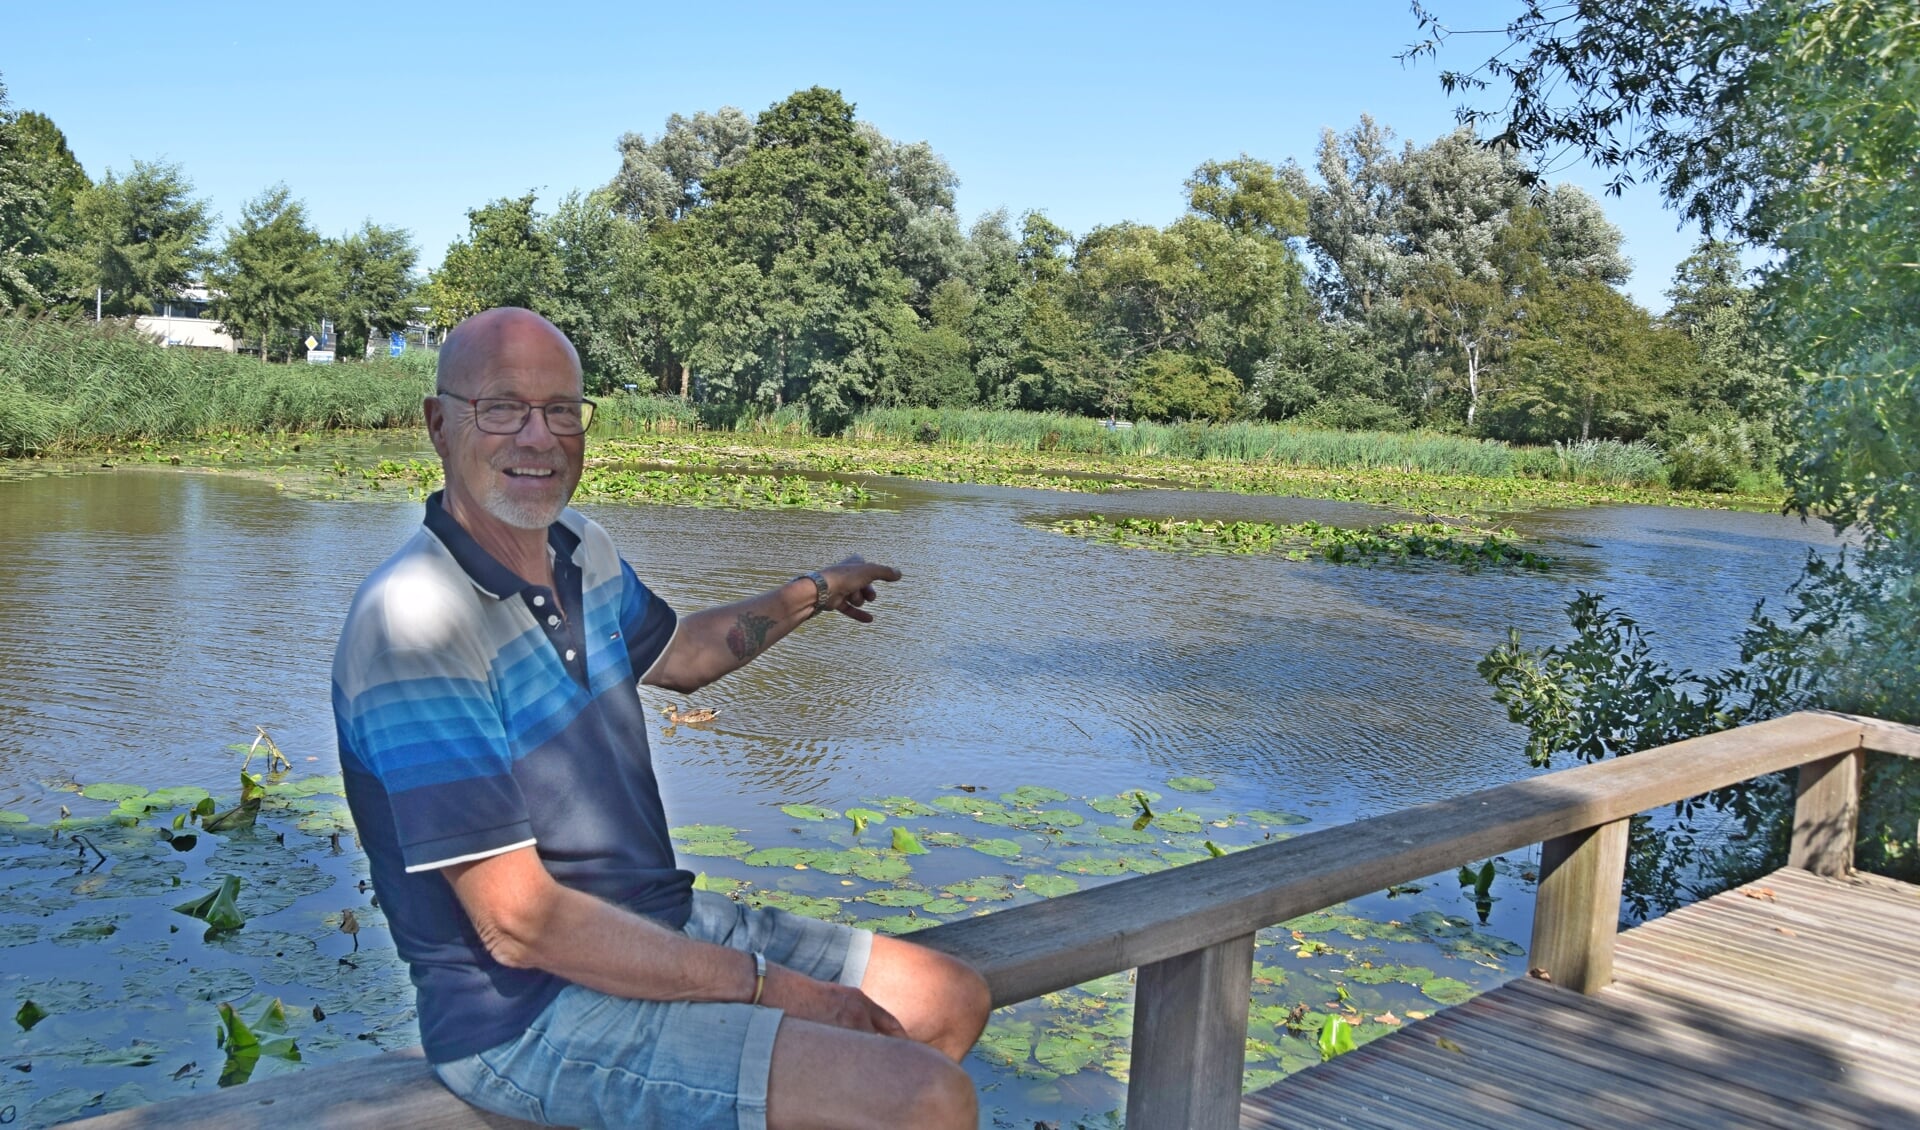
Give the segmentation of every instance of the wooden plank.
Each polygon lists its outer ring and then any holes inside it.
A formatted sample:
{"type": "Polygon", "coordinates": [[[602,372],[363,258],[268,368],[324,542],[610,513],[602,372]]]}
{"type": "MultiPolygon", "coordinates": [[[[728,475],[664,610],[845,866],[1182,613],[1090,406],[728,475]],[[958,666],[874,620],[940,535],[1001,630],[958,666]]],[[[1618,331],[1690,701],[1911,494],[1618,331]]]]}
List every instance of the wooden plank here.
{"type": "Polygon", "coordinates": [[[1612,982],[1614,938],[1618,928],[1630,821],[1622,820],[1548,839],[1543,843],[1528,965],[1529,971],[1540,970],[1556,985],[1590,995],[1612,982]]]}
{"type": "Polygon", "coordinates": [[[1329,1097],[1362,1086],[1386,1088],[1405,1110],[1401,1125],[1421,1125],[1444,1114],[1477,1126],[1562,1128],[1580,1125],[1567,1117],[1564,1110],[1540,1110],[1517,1102],[1499,1089],[1476,1085],[1440,1085],[1430,1072],[1386,1053],[1405,1033],[1396,1033],[1294,1076],[1270,1089],[1283,1098],[1289,1093],[1289,1081],[1315,1079],[1329,1097]]]}
{"type": "Polygon", "coordinates": [[[1239,1120],[1255,936],[1250,934],[1140,968],[1136,991],[1127,1106],[1127,1123],[1138,1126],[1181,1126],[1201,1130],[1232,1130],[1239,1120]]]}
{"type": "Polygon", "coordinates": [[[1806,713],[1819,715],[1862,726],[1864,747],[1872,751],[1897,756],[1920,759],[1920,727],[1868,717],[1827,711],[1811,711],[1806,713]]]}
{"type": "Polygon", "coordinates": [[[1852,871],[1860,803],[1860,784],[1866,755],[1862,751],[1800,765],[1797,771],[1796,797],[1789,860],[1790,865],[1822,876],[1842,878],[1852,871]]]}
{"type": "Polygon", "coordinates": [[[198,1130],[289,1130],[312,1127],[328,1130],[405,1127],[409,1130],[525,1130],[536,1125],[477,1110],[455,1096],[440,1083],[417,1048],[328,1064],[230,1089],[124,1110],[69,1124],[89,1130],[171,1130],[190,1125],[198,1130]]]}
{"type": "Polygon", "coordinates": [[[1856,750],[1861,742],[1860,722],[1809,713],[1798,714],[1510,784],[1272,843],[1213,859],[919,932],[914,941],[956,955],[984,973],[999,1006],[1217,943],[1370,892],[1581,829],[1605,824],[1734,782],[1856,750]]]}

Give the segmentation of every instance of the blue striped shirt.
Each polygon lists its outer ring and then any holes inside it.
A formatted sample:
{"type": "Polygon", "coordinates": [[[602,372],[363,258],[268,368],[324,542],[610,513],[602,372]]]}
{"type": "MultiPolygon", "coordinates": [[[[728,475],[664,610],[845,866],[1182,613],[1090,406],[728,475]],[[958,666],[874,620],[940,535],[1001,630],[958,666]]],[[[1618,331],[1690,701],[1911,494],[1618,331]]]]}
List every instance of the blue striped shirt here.
{"type": "Polygon", "coordinates": [[[635,685],[670,643],[677,619],[666,603],[639,582],[602,528],[570,508],[548,531],[558,592],[529,584],[495,560],[445,511],[438,493],[428,500],[424,527],[366,580],[355,596],[334,658],[332,694],[346,792],[382,909],[415,985],[423,1046],[433,1063],[471,1055],[519,1035],[567,983],[541,970],[507,968],[492,959],[438,868],[531,845],[558,881],[678,928],[689,914],[692,875],[676,867],[646,737],[648,722],[635,685]]]}

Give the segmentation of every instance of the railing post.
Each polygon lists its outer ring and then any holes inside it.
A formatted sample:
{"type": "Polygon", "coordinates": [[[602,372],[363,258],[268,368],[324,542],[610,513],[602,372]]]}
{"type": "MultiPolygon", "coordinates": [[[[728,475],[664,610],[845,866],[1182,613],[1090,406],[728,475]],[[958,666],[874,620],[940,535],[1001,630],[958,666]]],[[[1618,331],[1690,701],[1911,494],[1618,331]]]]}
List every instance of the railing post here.
{"type": "Polygon", "coordinates": [[[1239,1123],[1255,936],[1251,934],[1140,967],[1136,991],[1126,1121],[1129,1127],[1178,1127],[1190,1130],[1233,1130],[1239,1123]]]}
{"type": "Polygon", "coordinates": [[[1864,752],[1855,752],[1804,764],[1797,771],[1796,799],[1789,864],[1823,876],[1843,878],[1851,872],[1857,832],[1861,778],[1864,767],[1864,752]]]}
{"type": "Polygon", "coordinates": [[[1613,948],[1618,925],[1630,820],[1624,819],[1543,841],[1528,971],[1557,985],[1591,996],[1613,980],[1613,948]]]}

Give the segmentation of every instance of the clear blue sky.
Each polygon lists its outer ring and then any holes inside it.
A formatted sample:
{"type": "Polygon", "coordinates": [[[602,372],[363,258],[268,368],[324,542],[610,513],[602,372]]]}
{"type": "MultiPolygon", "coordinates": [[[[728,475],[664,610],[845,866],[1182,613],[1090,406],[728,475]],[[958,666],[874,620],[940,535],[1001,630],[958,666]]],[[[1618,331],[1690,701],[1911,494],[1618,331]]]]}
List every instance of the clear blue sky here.
{"type": "MultiPolygon", "coordinates": [[[[429,267],[464,230],[466,209],[536,187],[543,203],[606,182],[618,168],[616,140],[625,130],[658,134],[667,115],[734,105],[754,115],[798,88],[836,87],[890,138],[928,141],[957,171],[963,224],[994,208],[1039,209],[1075,233],[1122,219],[1164,225],[1183,210],[1181,182],[1201,161],[1240,154],[1311,165],[1321,128],[1347,129],[1365,112],[1421,145],[1452,129],[1454,100],[1442,92],[1433,61],[1404,66],[1393,57],[1418,36],[1405,0],[1348,0],[1344,3],[1209,3],[1182,11],[1168,3],[771,4],[417,3],[298,5],[216,2],[172,6],[109,1],[80,7],[16,3],[0,24],[0,71],[14,106],[51,116],[92,177],[136,159],[177,161],[228,224],[261,189],[284,180],[324,234],[340,234],[369,219],[411,230],[429,267]]],[[[1648,188],[1602,201],[1637,268],[1627,290],[1658,311],[1673,268],[1695,242],[1648,188]]],[[[1456,28],[1501,26],[1517,4],[1492,0],[1430,0],[1429,6],[1456,28]]],[[[1467,67],[1491,41],[1460,38],[1442,62],[1467,67]]],[[[1604,177],[1580,165],[1557,173],[1599,196],[1604,177]]]]}

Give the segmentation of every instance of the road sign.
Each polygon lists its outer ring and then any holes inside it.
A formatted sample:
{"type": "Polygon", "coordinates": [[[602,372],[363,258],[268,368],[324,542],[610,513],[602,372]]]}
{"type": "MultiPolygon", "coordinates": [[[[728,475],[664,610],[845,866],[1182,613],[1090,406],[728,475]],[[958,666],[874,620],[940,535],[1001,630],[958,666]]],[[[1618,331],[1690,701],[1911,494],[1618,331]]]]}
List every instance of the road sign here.
{"type": "Polygon", "coordinates": [[[389,355],[395,357],[401,356],[405,349],[405,335],[401,332],[392,332],[390,338],[389,355]]]}
{"type": "Polygon", "coordinates": [[[310,335],[303,340],[306,347],[309,351],[314,350],[320,343],[314,336],[310,335]]]}
{"type": "Polygon", "coordinates": [[[308,364],[332,364],[335,359],[335,350],[329,350],[309,349],[306,359],[308,364]]]}

